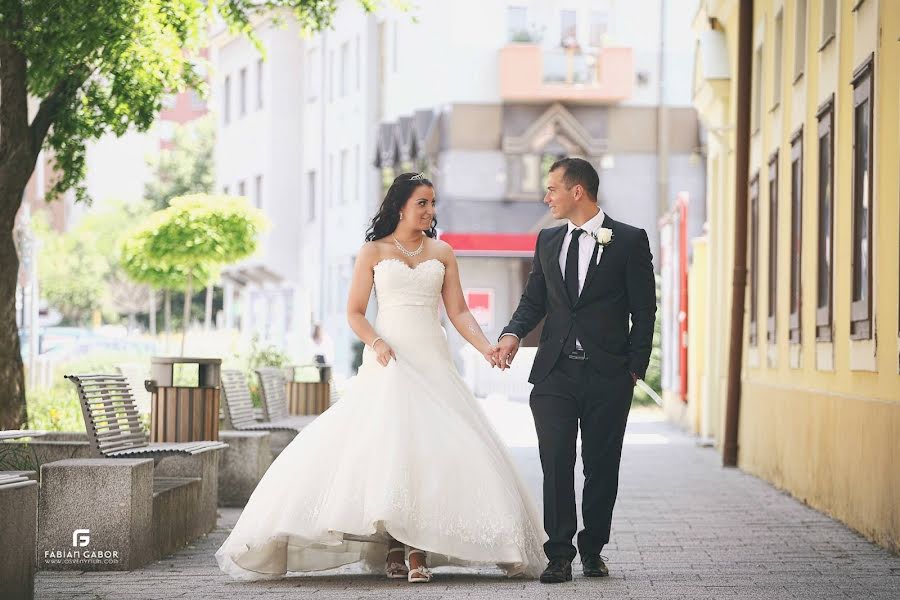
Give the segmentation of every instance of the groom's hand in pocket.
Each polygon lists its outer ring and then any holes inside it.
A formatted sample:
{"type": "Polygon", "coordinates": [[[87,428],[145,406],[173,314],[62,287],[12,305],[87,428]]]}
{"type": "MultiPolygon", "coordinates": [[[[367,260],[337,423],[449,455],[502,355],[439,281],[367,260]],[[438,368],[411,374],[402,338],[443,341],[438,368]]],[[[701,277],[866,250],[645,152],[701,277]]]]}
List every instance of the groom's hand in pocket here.
{"type": "Polygon", "coordinates": [[[520,340],[515,335],[505,335],[499,340],[498,347],[498,355],[500,370],[504,370],[510,367],[519,347],[520,340]]]}

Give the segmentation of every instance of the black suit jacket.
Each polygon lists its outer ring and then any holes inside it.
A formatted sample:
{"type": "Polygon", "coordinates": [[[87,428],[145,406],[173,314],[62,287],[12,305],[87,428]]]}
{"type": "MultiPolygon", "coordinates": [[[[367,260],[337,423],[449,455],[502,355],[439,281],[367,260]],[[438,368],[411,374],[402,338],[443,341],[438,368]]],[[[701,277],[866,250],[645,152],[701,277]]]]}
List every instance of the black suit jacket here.
{"type": "Polygon", "coordinates": [[[537,384],[547,376],[558,359],[566,339],[573,327],[581,345],[590,358],[589,364],[599,372],[610,376],[628,370],[642,379],[645,375],[651,351],[656,309],[656,287],[647,231],[613,220],[606,214],[602,226],[613,230],[614,240],[603,249],[599,264],[590,265],[581,294],[574,305],[569,301],[559,263],[559,256],[567,229],[566,225],[543,230],[539,233],[531,271],[519,304],[509,324],[501,334],[512,333],[523,339],[546,315],[546,319],[529,381],[537,384]]]}

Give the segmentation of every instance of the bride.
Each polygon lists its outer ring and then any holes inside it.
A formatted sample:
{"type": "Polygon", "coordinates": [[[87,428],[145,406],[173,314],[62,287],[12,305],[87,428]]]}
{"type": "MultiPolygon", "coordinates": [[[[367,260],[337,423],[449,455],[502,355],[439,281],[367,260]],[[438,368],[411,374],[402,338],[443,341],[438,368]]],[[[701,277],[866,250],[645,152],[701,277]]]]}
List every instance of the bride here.
{"type": "Polygon", "coordinates": [[[538,513],[503,444],[455,368],[438,315],[441,299],[454,328],[494,365],[493,348],[465,304],[455,257],[449,245],[436,239],[435,196],[432,183],[421,174],[405,173],[395,179],[373,221],[357,258],[348,300],[348,321],[355,334],[367,344],[358,374],[349,380],[343,398],[298,434],[268,469],[249,500],[231,534],[215,555],[221,569],[234,578],[247,580],[277,578],[289,572],[319,571],[359,562],[369,571],[382,570],[390,578],[406,578],[410,582],[429,582],[432,576],[429,566],[496,564],[509,575],[537,576],[541,571],[545,536],[538,513]],[[364,317],[373,285],[379,307],[374,326],[364,317]]]}

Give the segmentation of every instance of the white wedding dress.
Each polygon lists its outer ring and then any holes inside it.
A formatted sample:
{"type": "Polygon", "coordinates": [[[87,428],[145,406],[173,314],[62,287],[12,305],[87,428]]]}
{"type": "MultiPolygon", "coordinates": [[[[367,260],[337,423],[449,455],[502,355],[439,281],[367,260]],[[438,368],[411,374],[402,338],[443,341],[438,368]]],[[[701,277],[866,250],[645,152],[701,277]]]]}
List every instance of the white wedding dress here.
{"type": "Polygon", "coordinates": [[[358,374],[348,381],[344,397],[309,425],[285,448],[260,481],[231,533],[215,555],[221,569],[234,578],[248,580],[278,578],[290,573],[324,570],[358,562],[368,571],[384,572],[387,544],[348,540],[344,537],[383,536],[386,532],[404,544],[427,551],[428,566],[455,565],[498,565],[509,575],[539,576],[545,562],[541,545],[546,539],[539,515],[504,446],[452,362],[445,333],[439,322],[438,309],[445,268],[438,259],[429,259],[412,268],[397,259],[385,259],[375,265],[374,274],[378,311],[374,329],[394,348],[397,358],[384,367],[377,363],[375,353],[367,347],[358,374]]]}

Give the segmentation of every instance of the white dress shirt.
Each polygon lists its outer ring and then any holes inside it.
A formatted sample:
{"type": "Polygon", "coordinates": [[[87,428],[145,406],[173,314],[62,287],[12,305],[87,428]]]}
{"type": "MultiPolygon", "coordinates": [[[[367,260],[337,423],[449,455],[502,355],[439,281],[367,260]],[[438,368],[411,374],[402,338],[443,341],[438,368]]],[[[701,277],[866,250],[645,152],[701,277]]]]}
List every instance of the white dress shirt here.
{"type": "MultiPolygon", "coordinates": [[[[590,234],[598,230],[602,226],[605,216],[601,208],[598,213],[592,218],[579,227],[569,220],[567,224],[567,231],[562,244],[559,257],[560,270],[564,278],[568,248],[571,241],[572,231],[577,228],[585,232],[579,238],[578,277],[579,281],[578,286],[579,296],[584,285],[589,266],[589,262],[597,242],[590,234]]],[[[598,264],[603,250],[603,246],[599,246],[596,260],[598,264]]]]}
{"type": "MultiPolygon", "coordinates": [[[[605,218],[603,210],[598,207],[598,213],[579,227],[570,221],[567,222],[567,231],[562,244],[559,257],[559,263],[561,272],[565,278],[565,264],[573,230],[577,228],[581,229],[585,232],[579,237],[578,278],[578,289],[580,294],[584,285],[591,257],[597,243],[590,234],[597,231],[601,226],[605,218]]],[[[596,262],[599,263],[604,248],[602,244],[598,249],[596,262]]],[[[582,346],[576,337],[576,349],[583,350],[582,346]]],[[[515,333],[506,333],[501,336],[511,335],[517,337],[515,333]]]]}
{"type": "MultiPolygon", "coordinates": [[[[598,213],[579,227],[570,221],[568,221],[566,234],[560,251],[559,262],[561,272],[565,279],[565,267],[569,245],[572,237],[572,231],[577,228],[585,231],[579,236],[578,257],[578,291],[580,295],[584,285],[591,257],[597,244],[596,240],[590,235],[601,227],[605,217],[604,213],[598,206],[598,213]]],[[[598,265],[603,251],[602,244],[598,249],[596,261],[598,265]]],[[[583,349],[578,339],[576,337],[576,347],[579,351],[583,349]]]]}

